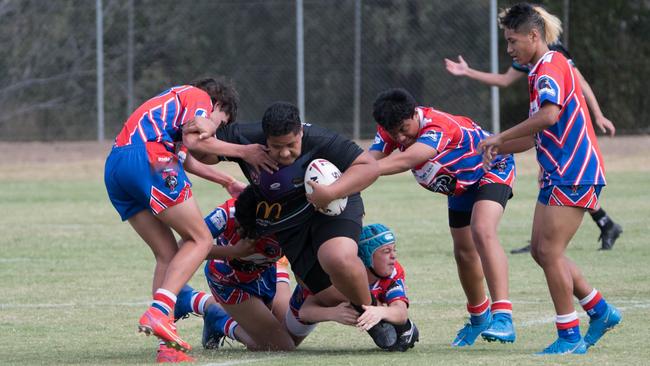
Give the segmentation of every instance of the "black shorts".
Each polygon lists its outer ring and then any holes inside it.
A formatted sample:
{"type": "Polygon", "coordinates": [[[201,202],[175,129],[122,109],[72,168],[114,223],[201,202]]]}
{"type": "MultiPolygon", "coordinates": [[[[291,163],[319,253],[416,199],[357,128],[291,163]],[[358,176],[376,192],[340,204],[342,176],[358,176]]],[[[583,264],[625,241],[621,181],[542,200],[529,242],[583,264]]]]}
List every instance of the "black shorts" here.
{"type": "Polygon", "coordinates": [[[470,225],[471,221],[472,208],[474,203],[481,200],[489,200],[499,203],[505,209],[508,200],[513,196],[512,192],[512,188],[505,184],[494,183],[484,185],[480,187],[474,187],[459,197],[454,198],[454,205],[450,204],[448,211],[449,226],[452,228],[462,228],[470,225]]]}
{"type": "Polygon", "coordinates": [[[329,277],[324,271],[318,262],[317,251],[323,243],[335,237],[348,237],[358,242],[361,233],[364,210],[363,201],[358,193],[349,197],[346,208],[339,216],[329,216],[318,213],[314,214],[311,220],[303,225],[276,233],[279,242],[285,255],[289,261],[293,272],[298,277],[305,283],[311,292],[318,293],[331,285],[329,277]]]}

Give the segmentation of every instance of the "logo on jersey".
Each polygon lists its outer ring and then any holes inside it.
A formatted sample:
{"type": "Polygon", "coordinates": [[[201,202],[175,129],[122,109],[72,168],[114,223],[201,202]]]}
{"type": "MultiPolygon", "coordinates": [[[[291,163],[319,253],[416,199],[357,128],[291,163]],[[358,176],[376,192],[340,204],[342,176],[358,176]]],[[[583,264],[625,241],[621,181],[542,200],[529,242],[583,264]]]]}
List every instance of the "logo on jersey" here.
{"type": "Polygon", "coordinates": [[[178,185],[178,181],[177,177],[178,173],[173,169],[169,168],[163,170],[162,175],[163,180],[165,181],[165,185],[171,190],[169,191],[174,191],[175,187],[178,185]]]}
{"type": "Polygon", "coordinates": [[[277,203],[270,204],[266,201],[262,201],[257,204],[256,211],[256,216],[261,217],[265,220],[268,220],[272,215],[275,220],[279,219],[281,214],[282,208],[281,204],[276,202],[277,203]]]}
{"type": "Polygon", "coordinates": [[[541,95],[546,94],[552,97],[556,97],[556,91],[552,86],[552,80],[545,76],[543,76],[538,79],[537,84],[537,89],[540,96],[541,98],[541,95]]]}
{"type": "Polygon", "coordinates": [[[428,187],[429,190],[447,195],[451,195],[455,190],[456,183],[456,179],[449,175],[444,174],[436,177],[434,181],[428,187]]]}
{"type": "Polygon", "coordinates": [[[424,139],[429,140],[434,143],[436,143],[438,142],[440,137],[440,133],[439,132],[431,131],[427,131],[427,132],[423,134],[423,135],[419,137],[424,140],[424,139]]]}
{"type": "Polygon", "coordinates": [[[227,223],[227,216],[226,212],[223,208],[219,207],[210,215],[209,219],[210,221],[217,229],[221,231],[222,230],[226,227],[227,223]]]}
{"type": "Polygon", "coordinates": [[[269,188],[271,190],[279,190],[281,188],[281,184],[282,183],[276,182],[272,184],[271,184],[269,188]]]}

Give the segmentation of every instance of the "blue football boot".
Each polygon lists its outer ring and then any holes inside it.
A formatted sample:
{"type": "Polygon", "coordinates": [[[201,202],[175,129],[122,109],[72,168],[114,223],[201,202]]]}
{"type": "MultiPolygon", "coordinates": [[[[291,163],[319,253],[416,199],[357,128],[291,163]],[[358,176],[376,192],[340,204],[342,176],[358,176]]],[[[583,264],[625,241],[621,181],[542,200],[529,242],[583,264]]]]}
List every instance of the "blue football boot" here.
{"type": "Polygon", "coordinates": [[[202,338],[202,344],[205,349],[217,349],[223,342],[225,336],[221,330],[219,324],[223,322],[223,319],[229,317],[228,313],[220,306],[215,304],[212,304],[206,309],[204,317],[204,324],[202,338]]]}
{"type": "Polygon", "coordinates": [[[473,345],[477,337],[485,330],[489,327],[490,323],[490,319],[482,323],[478,324],[473,324],[470,322],[466,323],[463,328],[459,330],[455,339],[451,344],[451,346],[456,347],[460,347],[469,346],[473,345]]]}
{"type": "Polygon", "coordinates": [[[181,319],[187,318],[192,312],[192,302],[191,300],[194,290],[190,285],[185,285],[181,290],[177,296],[176,304],[174,310],[174,320],[175,322],[181,319]]]}
{"type": "Polygon", "coordinates": [[[571,342],[563,338],[559,338],[546,348],[540,352],[536,353],[536,355],[551,355],[574,354],[583,354],[587,353],[587,346],[585,342],[582,338],[575,342],[571,342]]]}
{"type": "Polygon", "coordinates": [[[489,325],[489,327],[482,332],[481,335],[487,342],[499,341],[502,343],[511,343],[515,341],[516,335],[511,316],[503,313],[497,313],[492,316],[492,320],[489,325]]]}
{"type": "Polygon", "coordinates": [[[588,347],[594,346],[605,333],[613,328],[620,323],[622,316],[618,309],[611,305],[608,305],[606,313],[598,319],[590,318],[589,327],[585,335],[584,340],[588,347]]]}

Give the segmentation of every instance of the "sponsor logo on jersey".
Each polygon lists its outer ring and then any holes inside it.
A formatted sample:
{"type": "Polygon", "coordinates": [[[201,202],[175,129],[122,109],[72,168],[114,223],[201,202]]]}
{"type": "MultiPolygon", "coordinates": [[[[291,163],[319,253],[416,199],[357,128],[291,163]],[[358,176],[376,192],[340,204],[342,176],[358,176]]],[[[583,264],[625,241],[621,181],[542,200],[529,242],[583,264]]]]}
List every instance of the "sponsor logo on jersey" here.
{"type": "Polygon", "coordinates": [[[282,209],[282,204],[275,202],[277,203],[270,204],[266,201],[262,201],[257,204],[256,211],[256,216],[265,219],[263,220],[267,220],[273,216],[276,221],[280,217],[282,209]]]}
{"type": "Polygon", "coordinates": [[[277,182],[274,183],[269,186],[270,190],[279,190],[281,187],[281,183],[277,182]]]}
{"type": "Polygon", "coordinates": [[[421,136],[419,137],[422,139],[426,139],[430,140],[435,143],[436,142],[439,140],[440,134],[439,132],[433,131],[428,131],[421,136]]]}

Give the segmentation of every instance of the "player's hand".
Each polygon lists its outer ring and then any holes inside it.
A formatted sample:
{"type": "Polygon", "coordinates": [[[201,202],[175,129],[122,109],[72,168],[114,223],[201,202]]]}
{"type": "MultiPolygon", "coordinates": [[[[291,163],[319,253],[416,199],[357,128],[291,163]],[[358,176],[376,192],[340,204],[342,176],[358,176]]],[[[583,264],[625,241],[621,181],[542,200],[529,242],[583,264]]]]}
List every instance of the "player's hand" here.
{"type": "Polygon", "coordinates": [[[333,309],[335,316],[333,320],[341,324],[346,325],[356,325],[359,314],[355,309],[351,307],[349,302],[345,302],[338,305],[333,309]]]}
{"type": "Polygon", "coordinates": [[[278,165],[268,154],[268,148],[262,145],[258,144],[251,144],[247,145],[244,145],[247,150],[242,159],[251,166],[258,172],[262,169],[266,171],[271,174],[278,170],[278,165]]]}
{"type": "Polygon", "coordinates": [[[463,58],[459,54],[458,58],[458,62],[453,61],[449,59],[445,58],[445,65],[448,72],[456,76],[466,76],[470,67],[468,65],[463,58]]]}
{"type": "Polygon", "coordinates": [[[201,140],[208,138],[214,135],[219,125],[212,120],[208,118],[200,116],[197,116],[183,125],[183,133],[198,133],[201,140]]]}
{"type": "Polygon", "coordinates": [[[610,137],[614,137],[616,130],[614,125],[612,121],[608,119],[603,115],[595,117],[594,121],[596,125],[601,131],[602,132],[606,134],[609,132],[610,137]]]}
{"type": "Polygon", "coordinates": [[[229,257],[236,258],[243,258],[255,254],[255,249],[256,239],[244,238],[238,241],[235,245],[227,247],[230,248],[229,257]]]}
{"type": "Polygon", "coordinates": [[[233,198],[237,198],[243,191],[247,186],[248,185],[235,179],[233,181],[225,185],[224,187],[230,195],[233,198]]]}
{"type": "Polygon", "coordinates": [[[492,163],[494,159],[498,154],[499,148],[503,143],[500,133],[495,135],[489,136],[486,139],[479,142],[478,147],[479,152],[482,152],[483,162],[483,168],[485,172],[489,171],[492,167],[492,163]]]}
{"type": "Polygon", "coordinates": [[[327,207],[328,204],[337,198],[332,191],[331,186],[322,185],[310,180],[306,182],[312,187],[313,191],[311,194],[306,194],[307,201],[311,203],[317,210],[321,210],[327,207]]]}
{"type": "Polygon", "coordinates": [[[364,313],[359,316],[356,323],[356,326],[361,329],[367,331],[382,320],[384,314],[384,310],[383,306],[372,306],[362,305],[363,309],[365,310],[364,313]]]}

